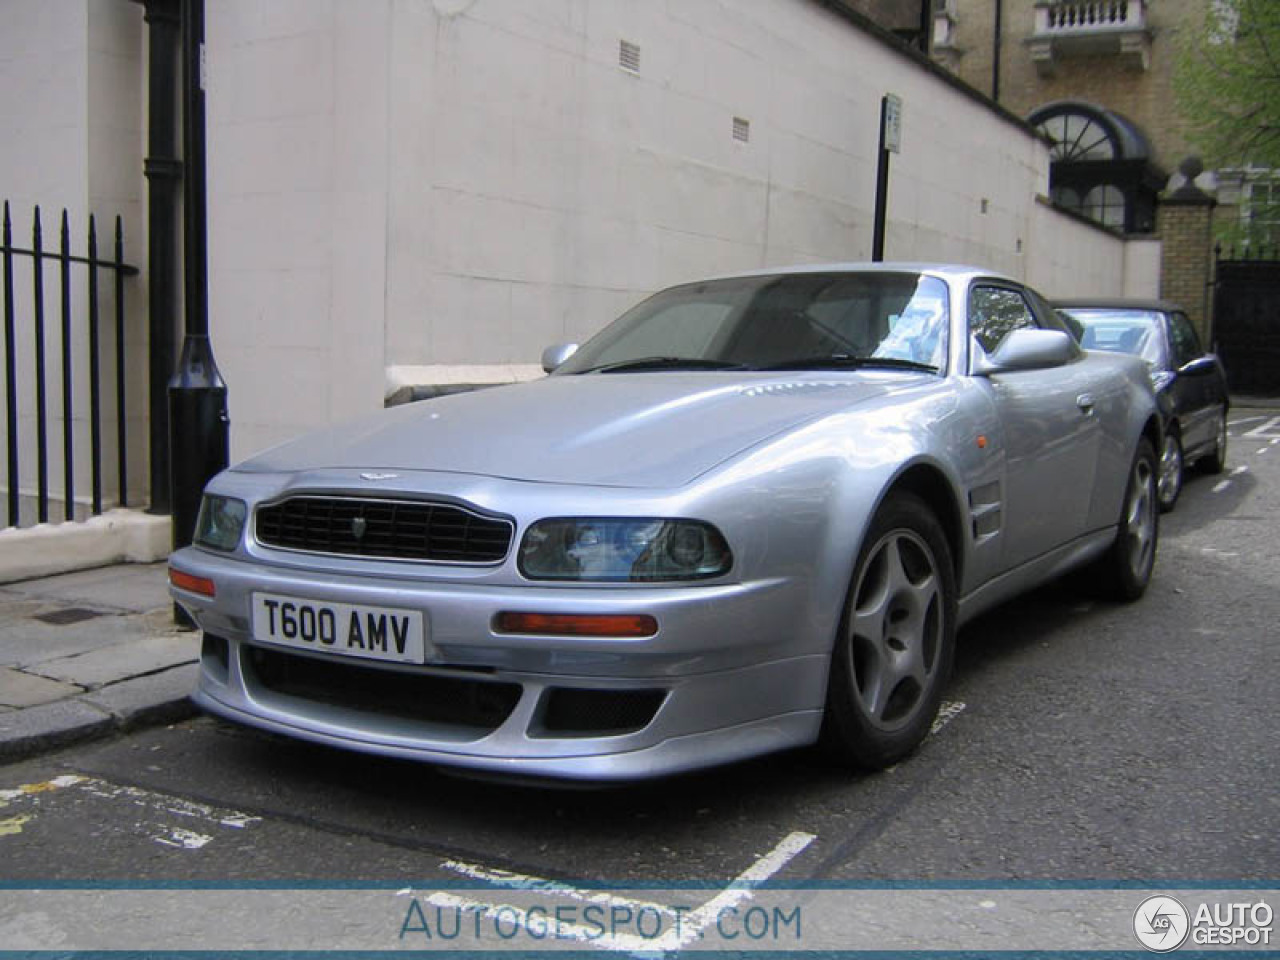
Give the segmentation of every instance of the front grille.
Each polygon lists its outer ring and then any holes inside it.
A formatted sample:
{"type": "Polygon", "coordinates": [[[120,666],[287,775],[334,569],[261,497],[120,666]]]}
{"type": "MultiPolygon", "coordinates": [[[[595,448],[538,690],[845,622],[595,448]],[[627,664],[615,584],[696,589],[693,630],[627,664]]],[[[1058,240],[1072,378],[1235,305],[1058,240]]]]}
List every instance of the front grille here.
{"type": "Polygon", "coordinates": [[[523,689],[517,684],[487,680],[385,670],[344,662],[334,662],[251,647],[242,659],[242,668],[264,688],[282,695],[384,717],[472,728],[486,733],[497,729],[510,715],[519,701],[523,689]]]}
{"type": "Polygon", "coordinates": [[[507,554],[513,534],[513,524],[509,520],[483,516],[457,506],[419,501],[375,500],[341,497],[299,496],[256,509],[255,539],[267,546],[298,551],[400,560],[487,564],[501,562],[507,554]]]}

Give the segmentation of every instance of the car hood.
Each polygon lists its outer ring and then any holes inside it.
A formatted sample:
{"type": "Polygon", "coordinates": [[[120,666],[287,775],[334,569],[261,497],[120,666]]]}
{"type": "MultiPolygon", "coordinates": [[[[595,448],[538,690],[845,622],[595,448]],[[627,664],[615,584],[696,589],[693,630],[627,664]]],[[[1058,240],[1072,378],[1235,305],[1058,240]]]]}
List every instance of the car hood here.
{"type": "Polygon", "coordinates": [[[304,437],[266,452],[238,466],[236,471],[287,472],[328,469],[431,471],[479,475],[525,481],[635,487],[678,487],[759,442],[813,419],[934,378],[910,373],[804,374],[733,376],[711,373],[662,372],[549,377],[533,382],[454,395],[394,408],[355,423],[304,437]]]}

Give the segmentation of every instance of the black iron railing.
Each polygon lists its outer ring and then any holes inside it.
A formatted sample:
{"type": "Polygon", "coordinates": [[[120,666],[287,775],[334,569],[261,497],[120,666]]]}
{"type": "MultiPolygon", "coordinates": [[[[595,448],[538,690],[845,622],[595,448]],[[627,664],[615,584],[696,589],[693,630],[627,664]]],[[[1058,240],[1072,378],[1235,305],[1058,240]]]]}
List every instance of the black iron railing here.
{"type": "Polygon", "coordinates": [[[86,256],[73,254],[68,212],[62,212],[58,250],[45,250],[39,206],[32,213],[31,248],[15,247],[9,203],[5,201],[0,253],[3,269],[7,526],[19,526],[22,521],[22,466],[28,457],[35,456],[35,520],[41,524],[50,521],[50,488],[48,387],[49,383],[45,265],[49,262],[57,272],[61,403],[62,461],[62,496],[65,520],[75,520],[75,465],[77,393],[85,389],[84,374],[77,370],[76,355],[87,337],[87,377],[90,456],[91,511],[96,516],[103,511],[102,342],[103,312],[100,305],[101,273],[110,273],[110,291],[114,306],[114,344],[115,444],[117,448],[117,504],[128,506],[128,464],[126,426],[125,278],[138,274],[137,268],[125,263],[122,219],[116,216],[113,258],[99,258],[96,219],[89,216],[86,256]],[[29,364],[18,354],[19,322],[14,262],[19,257],[30,261],[32,351],[29,364]],[[19,397],[34,394],[35,441],[24,449],[20,420],[19,397]],[[73,270],[83,268],[87,312],[82,323],[73,303],[73,270]]]}

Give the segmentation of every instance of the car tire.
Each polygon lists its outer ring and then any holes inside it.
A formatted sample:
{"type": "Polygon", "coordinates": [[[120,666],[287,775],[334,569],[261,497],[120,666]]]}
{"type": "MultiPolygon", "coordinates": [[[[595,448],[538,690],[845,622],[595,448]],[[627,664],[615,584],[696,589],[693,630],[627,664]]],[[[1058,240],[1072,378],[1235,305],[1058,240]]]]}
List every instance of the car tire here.
{"type": "Polygon", "coordinates": [[[825,752],[840,762],[865,770],[880,770],[906,757],[926,737],[937,714],[953,661],[957,613],[957,590],[948,539],[935,515],[920,498],[906,493],[891,495],[876,513],[865,536],[846,599],[832,653],[822,737],[825,752]]]}
{"type": "Polygon", "coordinates": [[[1145,436],[1140,441],[1130,470],[1115,539],[1107,551],[1094,567],[1095,580],[1104,596],[1123,601],[1135,601],[1144,594],[1152,575],[1158,544],[1159,527],[1158,462],[1151,442],[1145,436]]]}
{"type": "Polygon", "coordinates": [[[1202,458],[1199,465],[1204,472],[1210,474],[1220,474],[1225,470],[1227,460],[1228,438],[1227,412],[1225,409],[1219,414],[1215,429],[1216,434],[1214,447],[1210,454],[1202,458]]]}
{"type": "Polygon", "coordinates": [[[1184,461],[1183,450],[1178,431],[1171,427],[1165,437],[1160,459],[1157,485],[1159,509],[1163,512],[1168,512],[1173,509],[1179,497],[1183,485],[1184,475],[1184,461]]]}

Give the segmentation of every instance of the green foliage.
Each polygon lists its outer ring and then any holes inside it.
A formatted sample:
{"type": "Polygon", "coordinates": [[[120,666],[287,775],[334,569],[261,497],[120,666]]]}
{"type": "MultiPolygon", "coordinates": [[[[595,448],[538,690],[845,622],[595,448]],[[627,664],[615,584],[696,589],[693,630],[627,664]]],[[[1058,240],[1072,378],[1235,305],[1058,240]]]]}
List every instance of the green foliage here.
{"type": "Polygon", "coordinates": [[[1174,86],[1180,107],[1189,125],[1192,140],[1210,168],[1255,166],[1280,169],[1280,0],[1209,0],[1203,24],[1185,34],[1174,86]]]}

